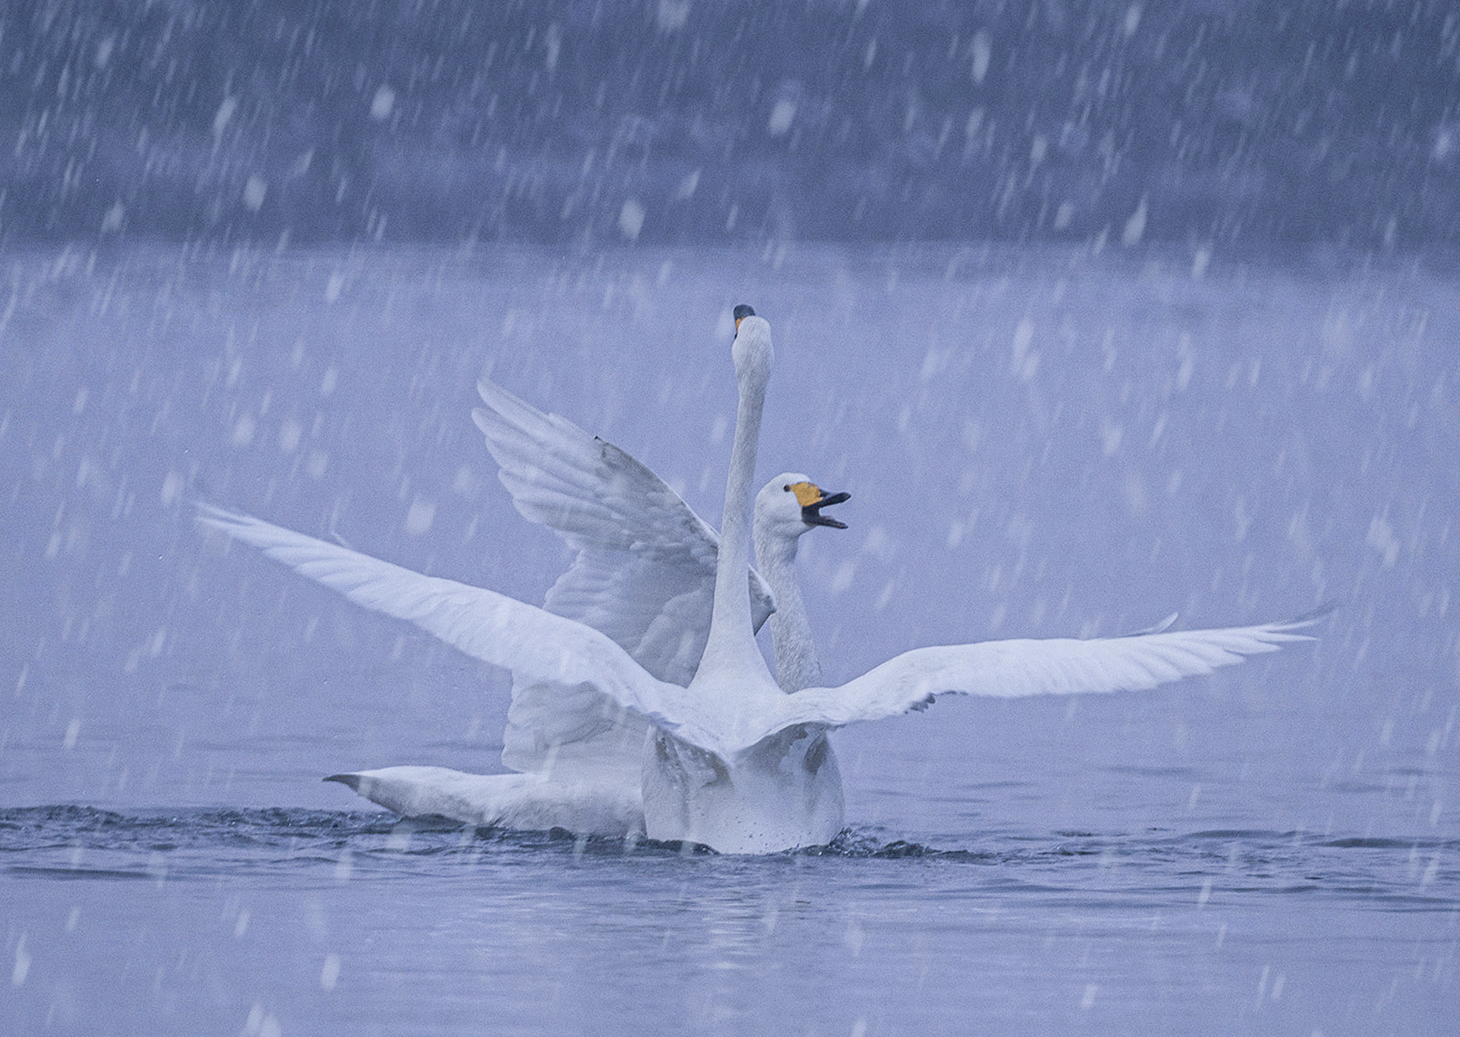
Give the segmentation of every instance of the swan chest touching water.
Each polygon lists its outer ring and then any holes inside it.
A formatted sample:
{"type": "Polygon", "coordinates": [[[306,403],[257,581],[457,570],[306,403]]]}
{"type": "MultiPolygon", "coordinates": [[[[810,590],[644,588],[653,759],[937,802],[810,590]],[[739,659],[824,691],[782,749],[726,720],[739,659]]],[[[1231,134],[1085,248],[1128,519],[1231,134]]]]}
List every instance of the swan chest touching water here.
{"type": "Polygon", "coordinates": [[[737,332],[732,350],[740,395],[728,476],[711,622],[704,654],[684,698],[703,715],[697,726],[709,731],[732,732],[745,746],[737,751],[715,753],[661,725],[646,746],[642,784],[646,829],[650,839],[697,841],[725,852],[754,853],[825,844],[841,830],[844,814],[841,776],[822,725],[794,725],[751,740],[747,733],[765,720],[788,694],[772,679],[753,637],[748,590],[737,576],[746,566],[749,552],[751,494],[765,394],[773,355],[769,324],[746,307],[737,312],[737,332]]]}
{"type": "Polygon", "coordinates": [[[642,791],[646,830],[652,839],[693,841],[727,853],[761,853],[827,844],[837,837],[845,824],[842,780],[835,755],[824,730],[797,726],[762,740],[729,763],[664,731],[654,732],[646,754],[642,791]]]}

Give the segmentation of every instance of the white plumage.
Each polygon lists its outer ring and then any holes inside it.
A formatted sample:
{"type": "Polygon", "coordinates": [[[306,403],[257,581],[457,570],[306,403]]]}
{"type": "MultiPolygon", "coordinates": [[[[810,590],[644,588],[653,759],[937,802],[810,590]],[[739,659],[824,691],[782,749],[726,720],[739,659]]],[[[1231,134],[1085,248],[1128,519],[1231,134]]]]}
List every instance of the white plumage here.
{"type": "MultiPolygon", "coordinates": [[[[829,729],[921,708],[943,693],[1013,696],[1138,690],[1205,673],[1302,639],[1305,621],[1203,631],[1156,632],[1122,638],[1021,640],[914,649],[837,688],[811,688],[789,695],[773,681],[754,641],[747,569],[750,497],[761,411],[771,358],[769,325],[753,315],[741,322],[734,349],[741,400],[731,461],[709,632],[702,660],[688,687],[658,678],[607,635],[585,624],[489,591],[419,574],[243,516],[208,508],[203,519],[365,606],[412,622],[476,658],[503,667],[547,696],[593,695],[611,701],[653,725],[640,770],[645,826],[650,838],[693,840],[726,852],[766,852],[829,842],[843,824],[840,779],[824,738],[829,729]]],[[[545,462],[552,478],[563,479],[558,458],[545,462]]],[[[363,783],[386,771],[354,775],[363,783]]],[[[585,511],[580,536],[595,515],[585,511]]]]}
{"type": "MultiPolygon", "coordinates": [[[[556,415],[545,414],[485,379],[477,387],[486,405],[473,413],[520,513],[557,531],[578,554],[546,596],[545,609],[605,632],[652,674],[673,684],[688,685],[708,636],[719,536],[658,476],[627,453],[556,415]]],[[[397,766],[330,776],[373,801],[401,814],[438,814],[465,822],[533,829],[559,827],[595,835],[643,834],[640,766],[650,722],[590,686],[543,682],[515,674],[501,762],[517,774],[483,775],[430,766],[397,766]]],[[[439,619],[421,625],[439,634],[452,610],[478,609],[469,587],[427,577],[358,552],[214,506],[199,505],[200,520],[366,606],[399,617],[385,602],[410,603],[414,615],[440,605],[439,619]]],[[[792,691],[821,676],[793,567],[798,539],[816,525],[842,525],[819,514],[819,508],[847,495],[824,496],[803,474],[784,472],[765,486],[755,508],[756,546],[772,565],[770,581],[750,569],[748,583],[757,630],[780,601],[772,620],[782,686],[792,691]]]]}

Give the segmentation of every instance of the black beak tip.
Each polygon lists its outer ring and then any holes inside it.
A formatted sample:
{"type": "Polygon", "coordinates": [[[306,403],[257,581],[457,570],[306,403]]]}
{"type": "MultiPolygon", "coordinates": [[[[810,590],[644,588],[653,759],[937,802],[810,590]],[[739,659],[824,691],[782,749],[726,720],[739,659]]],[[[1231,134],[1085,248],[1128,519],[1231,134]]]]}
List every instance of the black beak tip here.
{"type": "Polygon", "coordinates": [[[848,528],[846,524],[836,519],[821,514],[820,509],[826,506],[842,503],[849,499],[850,494],[845,492],[839,492],[834,494],[826,495],[813,504],[803,507],[802,511],[803,521],[812,526],[823,526],[840,529],[848,528]]]}

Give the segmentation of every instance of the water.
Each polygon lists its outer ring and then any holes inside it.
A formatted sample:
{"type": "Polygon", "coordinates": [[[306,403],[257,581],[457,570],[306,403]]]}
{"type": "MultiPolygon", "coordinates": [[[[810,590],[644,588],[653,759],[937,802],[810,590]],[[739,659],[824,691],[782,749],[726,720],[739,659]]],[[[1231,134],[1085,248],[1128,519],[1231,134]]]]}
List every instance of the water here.
{"type": "Polygon", "coordinates": [[[1180,251],[775,248],[764,253],[325,250],[280,253],[160,248],[97,254],[72,248],[6,256],[0,288],[0,507],[7,543],[0,561],[0,1032],[11,1033],[1007,1033],[1448,1033],[1454,1023],[1460,918],[1455,586],[1460,295],[1445,263],[1288,258],[1257,265],[1180,251]],[[479,374],[616,441],[666,476],[703,515],[716,516],[734,402],[725,319],[740,300],[769,316],[778,338],[760,468],[796,468],[854,496],[839,512],[852,528],[804,537],[800,566],[829,681],[844,681],[907,647],[996,637],[1124,633],[1179,609],[1187,627],[1281,619],[1337,599],[1317,642],[1154,693],[1075,700],[943,701],[929,712],[838,733],[850,828],[829,851],[747,859],[411,822],[375,813],[323,774],[405,762],[495,770],[506,697],[503,677],[195,529],[186,503],[194,493],[410,566],[538,600],[565,561],[559,544],[512,512],[469,417],[479,374]]]}
{"type": "Polygon", "coordinates": [[[0,813],[14,970],[4,1013],[8,1032],[117,1033],[277,1032],[430,1033],[948,1033],[1037,1029],[1042,1032],[1441,1033],[1454,1012],[1456,840],[1330,838],[1265,830],[997,832],[934,848],[855,828],[827,851],[752,859],[683,854],[673,847],[463,829],[354,812],[231,809],[127,814],[60,806],[0,813]]]}

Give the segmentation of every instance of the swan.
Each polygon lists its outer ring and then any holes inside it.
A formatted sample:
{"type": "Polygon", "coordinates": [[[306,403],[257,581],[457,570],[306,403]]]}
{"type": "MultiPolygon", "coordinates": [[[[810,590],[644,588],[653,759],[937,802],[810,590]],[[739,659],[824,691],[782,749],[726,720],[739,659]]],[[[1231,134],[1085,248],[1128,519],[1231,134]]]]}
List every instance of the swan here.
{"type": "MultiPolygon", "coordinates": [[[[701,657],[709,627],[719,536],[653,471],[624,451],[556,415],[546,415],[484,378],[477,386],[484,405],[471,415],[499,467],[499,478],[522,516],[553,529],[577,554],[548,592],[543,606],[549,611],[584,622],[610,636],[654,677],[688,686],[701,657]]],[[[532,772],[576,766],[585,754],[599,760],[609,755],[627,763],[637,786],[639,753],[649,725],[641,718],[583,694],[566,703],[558,690],[514,678],[502,762],[514,770],[532,772]]],[[[848,493],[826,494],[803,473],[782,473],[768,483],[756,501],[757,555],[794,561],[798,539],[817,525],[845,529],[844,524],[820,513],[822,508],[846,501],[848,493]]],[[[770,615],[778,671],[788,691],[807,686],[809,629],[792,566],[784,563],[770,579],[749,569],[753,624],[757,631],[770,615]]]]}
{"type": "MultiPolygon", "coordinates": [[[[559,481],[546,491],[544,478],[507,483],[523,515],[544,520],[579,549],[579,556],[548,593],[546,610],[583,619],[614,637],[646,669],[689,683],[707,634],[719,538],[661,479],[626,453],[559,418],[549,417],[484,381],[482,394],[496,406],[508,401],[517,412],[494,431],[522,433],[495,451],[504,473],[526,471],[532,443],[560,459],[574,451],[554,448],[593,446],[578,452],[574,483],[559,481]],[[606,506],[611,486],[629,491],[617,495],[612,518],[595,531],[585,517],[606,506]],[[609,478],[588,458],[601,457],[611,472],[632,474],[631,485],[609,478]],[[644,637],[646,627],[676,627],[673,636],[644,637]],[[552,421],[557,431],[545,436],[539,421],[552,421]],[[666,529],[684,534],[678,539],[666,536],[666,529]]],[[[514,679],[502,760],[517,773],[485,775],[432,766],[396,766],[328,776],[374,802],[405,816],[437,815],[467,823],[530,830],[562,829],[593,836],[634,837],[645,834],[640,787],[640,760],[649,722],[585,688],[566,694],[559,687],[514,679]]],[[[793,566],[798,538],[816,527],[847,528],[819,510],[850,498],[846,493],[827,494],[802,473],[781,473],[756,497],[756,551],[772,561],[765,578],[751,569],[748,585],[759,626],[769,612],[780,684],[792,692],[821,675],[793,566]]],[[[431,579],[347,548],[199,501],[197,520],[312,575],[323,565],[375,571],[405,594],[430,594],[431,579]]]]}
{"type": "MultiPolygon", "coordinates": [[[[693,675],[708,632],[719,537],[662,479],[626,452],[556,415],[545,414],[484,378],[477,387],[485,406],[472,413],[520,514],[555,530],[578,554],[546,595],[546,610],[584,622],[609,635],[654,676],[686,686],[693,675]]],[[[501,761],[515,774],[482,775],[431,766],[397,766],[328,776],[377,803],[404,815],[436,814],[469,823],[527,829],[561,828],[593,835],[643,835],[644,828],[639,789],[640,758],[649,723],[585,688],[565,695],[560,688],[514,678],[501,761]]],[[[827,494],[802,473],[782,473],[765,485],[755,507],[756,550],[776,567],[765,579],[751,568],[748,583],[756,629],[770,616],[779,683],[789,692],[821,679],[793,565],[798,539],[817,526],[847,528],[820,510],[848,499],[847,493],[827,494]]],[[[344,564],[369,567],[375,559],[212,505],[198,503],[199,521],[260,548],[287,546],[296,565],[332,555],[344,564]]],[[[402,568],[394,577],[404,590],[420,591],[423,577],[402,568]]]]}
{"type": "Polygon", "coordinates": [[[1012,640],[912,649],[837,687],[810,687],[789,695],[775,683],[755,643],[747,582],[750,496],[760,423],[772,357],[770,326],[763,318],[749,314],[740,321],[732,349],[739,394],[709,632],[700,666],[687,687],[655,678],[612,639],[592,627],[485,589],[418,574],[342,549],[321,554],[312,538],[254,541],[267,555],[340,592],[356,603],[416,624],[470,655],[568,695],[586,692],[605,697],[652,724],[641,763],[640,788],[646,833],[651,839],[696,842],[726,853],[765,853],[824,844],[840,833],[843,817],[841,786],[825,736],[831,729],[926,708],[941,694],[969,694],[1005,697],[1140,690],[1218,669],[1312,636],[1302,632],[1315,618],[1234,628],[1154,632],[1119,638],[1012,640]]]}

